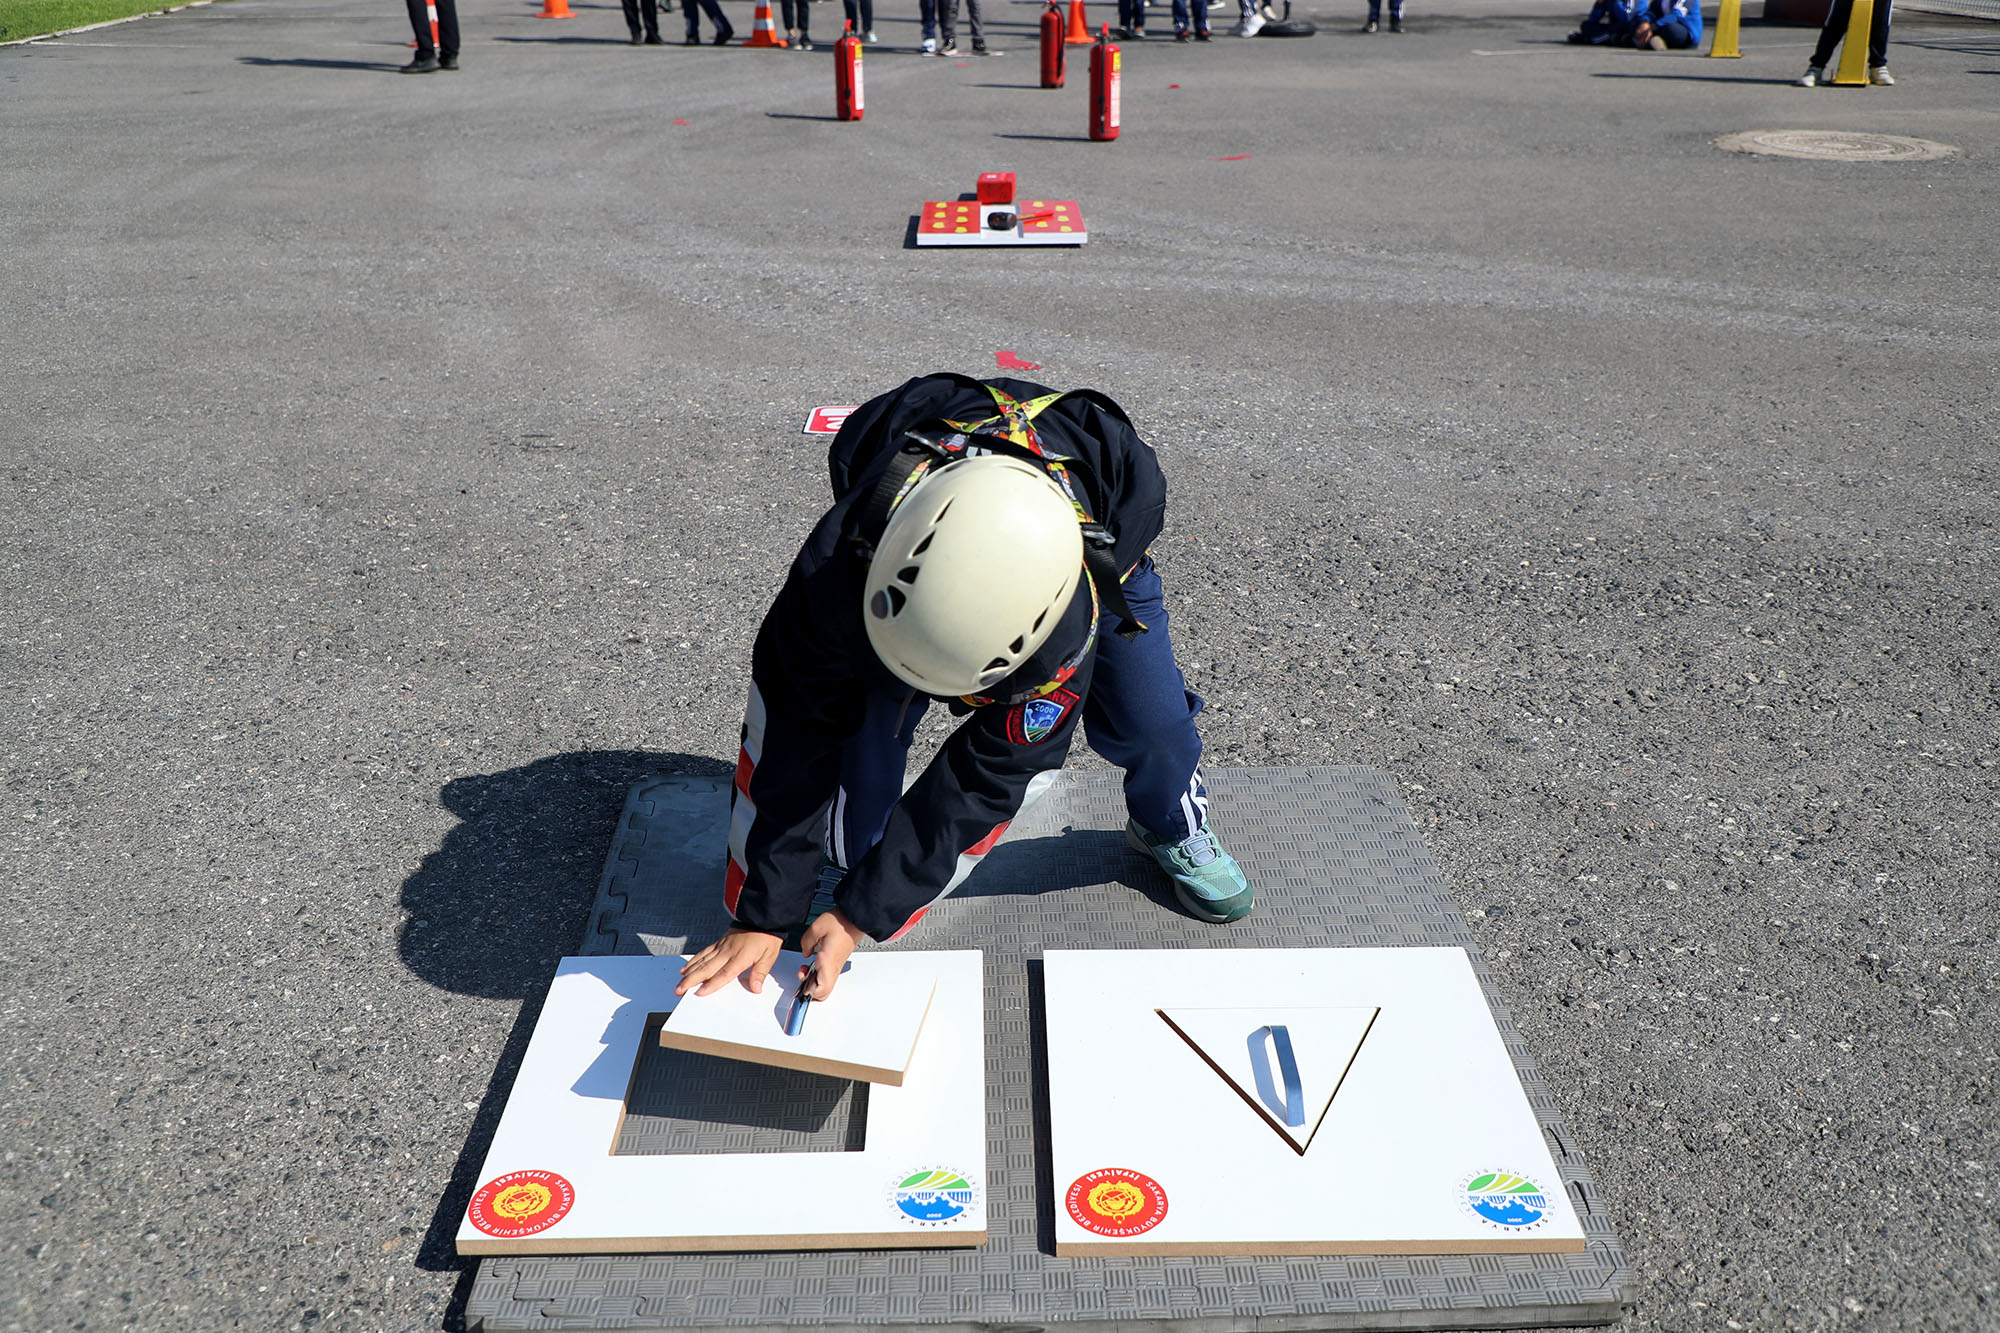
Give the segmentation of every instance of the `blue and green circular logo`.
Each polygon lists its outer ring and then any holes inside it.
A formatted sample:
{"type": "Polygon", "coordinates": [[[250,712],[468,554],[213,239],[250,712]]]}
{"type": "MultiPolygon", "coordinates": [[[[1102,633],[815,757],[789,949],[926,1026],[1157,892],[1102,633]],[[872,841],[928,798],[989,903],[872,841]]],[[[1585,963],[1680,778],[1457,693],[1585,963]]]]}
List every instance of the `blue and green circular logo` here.
{"type": "Polygon", "coordinates": [[[905,1218],[915,1224],[936,1226],[952,1222],[971,1209],[976,1197],[977,1187],[959,1172],[944,1168],[918,1170],[903,1178],[891,1191],[890,1199],[905,1218]]]}
{"type": "Polygon", "coordinates": [[[1463,1182],[1463,1203],[1472,1213],[1491,1224],[1513,1231],[1536,1227],[1549,1215],[1549,1200],[1545,1191],[1533,1180],[1525,1176],[1505,1171],[1492,1170],[1474,1173],[1463,1182]]]}

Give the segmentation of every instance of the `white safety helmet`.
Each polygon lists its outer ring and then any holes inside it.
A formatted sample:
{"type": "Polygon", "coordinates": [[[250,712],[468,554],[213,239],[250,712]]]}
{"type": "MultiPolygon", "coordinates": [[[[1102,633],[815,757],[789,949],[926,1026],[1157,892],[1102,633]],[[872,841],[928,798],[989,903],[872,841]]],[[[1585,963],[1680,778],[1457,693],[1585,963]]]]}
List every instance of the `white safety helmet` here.
{"type": "Polygon", "coordinates": [[[873,650],[897,677],[926,694],[947,698],[975,694],[1011,673],[1046,641],[1055,629],[1084,572],[1081,528],[1072,502],[1045,472],[1022,460],[997,454],[958,459],[921,480],[898,504],[879,539],[865,585],[863,616],[873,650]]]}

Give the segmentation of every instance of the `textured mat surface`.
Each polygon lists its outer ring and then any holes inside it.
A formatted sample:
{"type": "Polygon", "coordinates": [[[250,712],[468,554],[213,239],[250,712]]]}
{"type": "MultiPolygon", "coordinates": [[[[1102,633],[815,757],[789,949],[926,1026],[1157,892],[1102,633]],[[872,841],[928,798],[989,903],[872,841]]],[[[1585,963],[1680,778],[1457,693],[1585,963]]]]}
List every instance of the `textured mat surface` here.
{"type": "MultiPolygon", "coordinates": [[[[989,1245],[979,1250],[485,1259],[466,1308],[470,1324],[488,1329],[677,1328],[809,1329],[902,1323],[953,1326],[1080,1324],[1209,1333],[1357,1328],[1488,1328],[1606,1323],[1620,1318],[1629,1272],[1593,1185],[1475,951],[1472,959],[1590,1242],[1582,1254],[1524,1256],[1055,1258],[1042,1059],[1033,1031],[1040,1021],[1040,955],[1043,947],[1116,948],[1456,945],[1473,951],[1473,942],[1391,781],[1370,769],[1223,769],[1209,772],[1214,824],[1258,888],[1258,911],[1235,926],[1208,926],[1179,914],[1158,871],[1124,844],[1124,806],[1115,772],[1067,773],[1023,815],[967,884],[896,948],[978,948],[986,951],[989,1245]]],[[[637,784],[618,827],[583,951],[664,954],[704,943],[727,924],[719,904],[728,786],[720,779],[669,778],[637,784]]],[[[727,1124],[678,1119],[684,1098],[649,1133],[700,1142],[733,1132],[727,1124]]],[[[823,1150],[829,1130],[810,1134],[823,1150]]]]}

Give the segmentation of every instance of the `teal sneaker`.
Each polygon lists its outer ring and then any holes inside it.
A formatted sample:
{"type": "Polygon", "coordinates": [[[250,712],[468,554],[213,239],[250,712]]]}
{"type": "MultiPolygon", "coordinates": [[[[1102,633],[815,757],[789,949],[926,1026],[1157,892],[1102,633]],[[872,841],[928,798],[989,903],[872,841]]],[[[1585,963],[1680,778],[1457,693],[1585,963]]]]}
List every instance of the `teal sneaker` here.
{"type": "Polygon", "coordinates": [[[1157,838],[1135,821],[1127,819],[1126,838],[1133,848],[1149,855],[1171,879],[1177,899],[1186,911],[1205,922],[1226,923],[1246,917],[1253,908],[1253,894],[1239,865],[1205,824],[1195,835],[1178,844],[1157,838]]]}

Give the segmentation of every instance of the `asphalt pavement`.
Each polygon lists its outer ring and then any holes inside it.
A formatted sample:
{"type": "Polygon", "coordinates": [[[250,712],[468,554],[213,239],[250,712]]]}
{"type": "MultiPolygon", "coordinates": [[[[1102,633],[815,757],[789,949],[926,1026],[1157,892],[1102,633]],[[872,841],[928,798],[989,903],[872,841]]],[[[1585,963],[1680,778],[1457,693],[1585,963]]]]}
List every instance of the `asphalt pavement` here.
{"type": "Polygon", "coordinates": [[[1395,775],[1598,1179],[1638,1274],[1634,1329],[1968,1329],[2000,1326],[1996,959],[1996,427],[2000,417],[2000,28],[1898,16],[1891,89],[1794,89],[1812,32],[1747,24],[1740,62],[1564,46],[1581,4],[1412,0],[1409,34],[1360,36],[1361,6],[1313,5],[1314,39],[1126,44],[1123,137],[1088,143],[1080,61],[1064,91],[1036,89],[1030,5],[988,4],[998,60],[918,58],[914,3],[884,0],[860,124],[833,121],[830,55],[628,46],[617,6],[571,0],[575,20],[539,21],[532,0],[466,3],[463,71],[408,79],[401,7],[378,0],[239,0],[0,53],[0,868],[11,904],[0,946],[0,1328],[449,1328],[466,1286],[449,1241],[556,958],[575,949],[622,793],[641,773],[730,771],[755,626],[827,485],[805,415],[939,368],[994,374],[1003,353],[1118,397],[1159,450],[1174,492],[1159,560],[1213,766],[1366,763],[1395,775]],[[1081,250],[990,253],[912,249],[913,215],[1010,168],[1028,196],[1081,200],[1092,238],[1081,250]],[[1765,128],[1877,131],[1949,143],[1956,156],[1898,164],[1725,153],[1717,136],[1765,128]]]}

